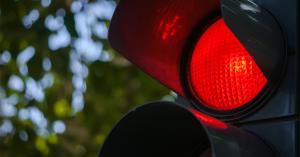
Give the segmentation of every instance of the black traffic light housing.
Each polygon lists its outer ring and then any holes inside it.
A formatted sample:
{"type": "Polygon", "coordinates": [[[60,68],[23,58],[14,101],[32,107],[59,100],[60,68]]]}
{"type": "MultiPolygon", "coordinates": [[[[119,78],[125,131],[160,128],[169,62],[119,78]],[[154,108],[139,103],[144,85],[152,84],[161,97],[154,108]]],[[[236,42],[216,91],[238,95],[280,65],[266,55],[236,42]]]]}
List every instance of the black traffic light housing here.
{"type": "Polygon", "coordinates": [[[270,144],[276,152],[278,157],[285,156],[294,157],[299,156],[299,101],[298,97],[299,91],[299,33],[298,35],[299,28],[298,24],[299,12],[299,2],[296,0],[283,1],[277,0],[270,1],[262,0],[253,0],[249,1],[241,0],[223,0],[221,5],[223,16],[226,22],[231,29],[252,54],[267,76],[271,82],[269,95],[267,95],[261,103],[263,105],[254,112],[246,117],[237,121],[237,125],[257,134],[266,142],[270,144]],[[266,66],[269,61],[275,61],[279,64],[271,66],[266,66]],[[242,10],[242,5],[249,5],[248,10],[242,10]],[[275,21],[265,18],[271,15],[275,21]],[[284,51],[285,56],[282,56],[279,51],[284,51]],[[282,65],[283,71],[277,66],[282,65]],[[261,12],[265,9],[266,13],[261,12]],[[273,71],[273,74],[267,74],[273,71]],[[280,34],[275,32],[281,31],[280,34]],[[256,13],[256,10],[261,11],[256,13]],[[270,54],[263,54],[263,52],[270,54]]]}
{"type": "Polygon", "coordinates": [[[132,110],[117,124],[109,135],[100,153],[99,157],[119,157],[123,156],[128,157],[164,157],[168,156],[173,157],[236,157],[274,157],[272,150],[263,142],[252,134],[235,127],[213,119],[205,119],[197,116],[197,113],[193,113],[189,110],[173,103],[167,102],[155,102],[153,103],[147,104],[132,110]]]}
{"type": "MultiPolygon", "coordinates": [[[[299,4],[298,0],[283,1],[279,0],[165,0],[121,0],[111,23],[109,37],[112,47],[146,72],[177,93],[186,100],[188,107],[184,108],[171,103],[159,102],[146,105],[132,111],[120,121],[110,134],[105,142],[99,155],[101,157],[132,156],[197,156],[201,152],[206,152],[201,156],[235,156],[239,157],[254,156],[299,157],[299,151],[299,98],[299,39],[298,24],[299,4]],[[204,28],[203,23],[222,15],[227,25],[249,52],[269,81],[262,93],[250,104],[251,108],[224,113],[211,112],[199,107],[200,103],[196,101],[189,89],[186,68],[189,57],[188,50],[193,48],[194,38],[199,36],[199,24],[204,28]],[[193,109],[219,119],[228,122],[226,130],[211,126],[204,117],[199,119],[193,109]],[[204,151],[208,148],[212,148],[211,151],[204,151]],[[216,143],[213,138],[220,139],[216,143]]],[[[208,117],[209,121],[222,122],[208,117]]]]}

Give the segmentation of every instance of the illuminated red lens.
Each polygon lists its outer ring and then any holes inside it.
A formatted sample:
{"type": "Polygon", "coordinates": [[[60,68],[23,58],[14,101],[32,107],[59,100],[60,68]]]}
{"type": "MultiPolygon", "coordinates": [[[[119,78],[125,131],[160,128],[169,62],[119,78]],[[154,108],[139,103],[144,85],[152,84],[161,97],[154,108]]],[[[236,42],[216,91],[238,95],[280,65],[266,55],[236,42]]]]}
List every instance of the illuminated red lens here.
{"type": "Polygon", "coordinates": [[[267,79],[248,52],[226,25],[223,19],[220,19],[210,26],[204,33],[199,40],[195,48],[191,59],[190,76],[191,85],[199,100],[208,107],[216,110],[225,111],[236,109],[246,104],[254,98],[263,88],[267,84],[267,79]]]}

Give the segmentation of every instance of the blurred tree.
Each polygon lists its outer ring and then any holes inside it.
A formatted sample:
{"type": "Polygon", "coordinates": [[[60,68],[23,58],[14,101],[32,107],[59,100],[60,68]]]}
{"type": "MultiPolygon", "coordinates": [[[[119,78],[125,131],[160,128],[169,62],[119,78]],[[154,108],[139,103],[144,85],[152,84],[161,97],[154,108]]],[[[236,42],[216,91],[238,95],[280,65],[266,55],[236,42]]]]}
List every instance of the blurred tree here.
{"type": "MultiPolygon", "coordinates": [[[[96,156],[105,137],[114,124],[130,109],[149,100],[161,99],[164,95],[170,95],[168,90],[138,70],[112,50],[108,45],[107,36],[109,23],[116,5],[116,1],[101,0],[95,1],[75,0],[0,0],[0,153],[0,157],[51,156],[96,156]]],[[[173,98],[166,96],[167,99],[173,98]]]]}

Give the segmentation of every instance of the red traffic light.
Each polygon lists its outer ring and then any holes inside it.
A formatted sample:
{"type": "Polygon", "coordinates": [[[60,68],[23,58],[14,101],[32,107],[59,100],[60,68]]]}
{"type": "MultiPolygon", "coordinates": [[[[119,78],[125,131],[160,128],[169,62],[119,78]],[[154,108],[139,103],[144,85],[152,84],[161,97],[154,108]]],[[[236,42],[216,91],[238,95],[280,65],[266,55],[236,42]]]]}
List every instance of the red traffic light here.
{"type": "MultiPolygon", "coordinates": [[[[220,5],[219,0],[192,0],[186,1],[178,0],[154,1],[146,0],[142,1],[138,0],[129,0],[127,1],[120,1],[111,23],[109,35],[109,40],[113,48],[144,71],[178,94],[190,100],[197,109],[212,116],[228,120],[240,119],[264,104],[261,102],[266,100],[276,89],[280,81],[280,77],[283,71],[285,57],[284,44],[280,28],[273,17],[265,10],[257,6],[250,6],[260,10],[260,14],[256,13],[250,16],[257,18],[262,25],[256,23],[247,16],[248,12],[239,7],[232,4],[227,7],[236,7],[237,12],[245,12],[239,21],[235,21],[234,18],[228,18],[226,10],[221,13],[220,8],[225,7],[220,5]],[[224,21],[220,20],[210,25],[214,19],[224,16],[224,21]],[[244,26],[241,28],[237,26],[244,26]]],[[[238,15],[230,16],[234,17],[238,15]]]]}
{"type": "Polygon", "coordinates": [[[202,104],[215,110],[227,111],[238,108],[246,104],[256,97],[261,90],[262,90],[268,81],[262,72],[248,52],[240,42],[226,25],[223,19],[219,19],[208,28],[202,35],[196,45],[191,58],[190,69],[190,83],[194,92],[202,104]]]}
{"type": "Polygon", "coordinates": [[[187,101],[179,97],[176,101],[184,106],[192,107],[192,119],[185,117],[185,113],[174,104],[166,104],[160,102],[149,108],[145,106],[134,110],[126,116],[108,137],[100,153],[100,157],[121,156],[194,156],[237,156],[241,157],[266,156],[298,156],[296,134],[298,126],[298,81],[298,50],[295,46],[298,29],[296,24],[297,0],[287,2],[278,0],[274,1],[260,0],[249,1],[245,0],[153,0],[125,0],[120,2],[111,23],[109,39],[111,46],[143,70],[181,96],[185,97],[187,101]],[[262,145],[258,143],[248,144],[252,141],[256,141],[256,137],[247,137],[248,131],[262,139],[262,145]],[[240,127],[236,128],[215,118],[219,118],[240,127]],[[196,126],[201,126],[202,130],[196,130],[194,135],[192,132],[196,126]],[[269,144],[276,154],[270,151],[265,145],[269,144]],[[200,124],[194,123],[195,117],[200,124]],[[202,147],[195,152],[197,146],[202,147]],[[223,17],[216,21],[214,19],[223,17]],[[243,154],[241,150],[245,150],[243,154]]]}

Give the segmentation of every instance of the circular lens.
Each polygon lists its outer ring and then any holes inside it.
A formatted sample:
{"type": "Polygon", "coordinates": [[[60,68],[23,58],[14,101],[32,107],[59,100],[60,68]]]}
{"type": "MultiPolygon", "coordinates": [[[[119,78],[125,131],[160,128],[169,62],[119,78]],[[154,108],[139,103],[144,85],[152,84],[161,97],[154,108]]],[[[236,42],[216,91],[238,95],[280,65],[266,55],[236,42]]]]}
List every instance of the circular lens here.
{"type": "Polygon", "coordinates": [[[207,107],[216,110],[223,111],[227,111],[239,108],[254,99],[267,83],[267,79],[262,72],[249,53],[231,31],[226,25],[223,19],[219,19],[206,30],[200,38],[196,45],[191,59],[190,70],[190,84],[197,98],[207,107]]]}

